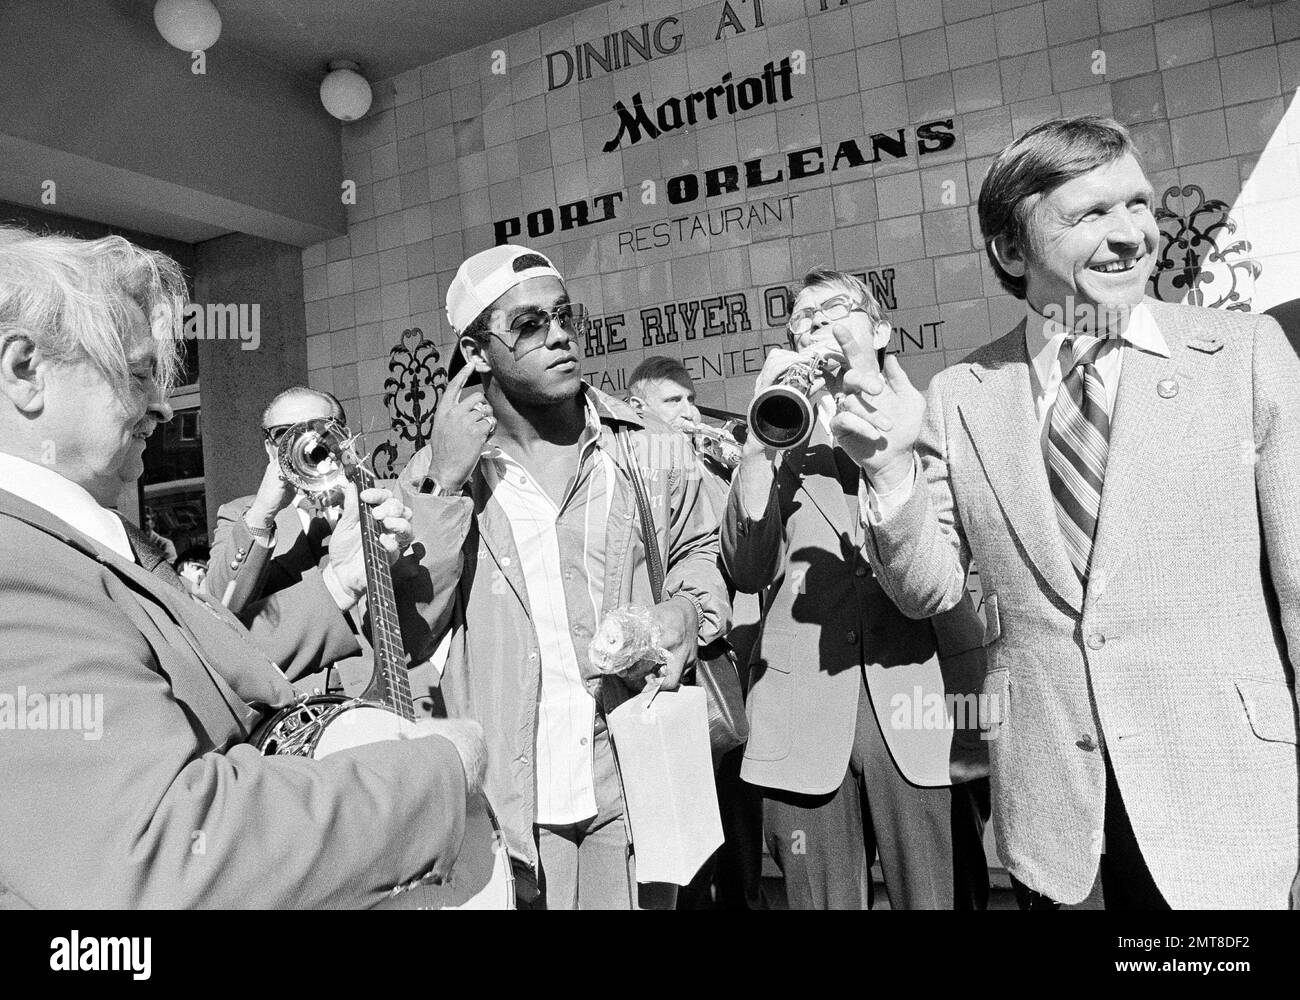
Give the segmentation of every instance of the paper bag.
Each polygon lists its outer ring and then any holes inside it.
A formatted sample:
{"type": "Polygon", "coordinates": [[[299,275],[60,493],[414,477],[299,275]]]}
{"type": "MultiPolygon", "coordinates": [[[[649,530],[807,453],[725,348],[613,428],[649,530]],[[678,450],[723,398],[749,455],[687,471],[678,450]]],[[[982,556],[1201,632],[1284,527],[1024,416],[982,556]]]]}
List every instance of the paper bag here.
{"type": "Polygon", "coordinates": [[[620,767],[635,856],[637,883],[661,882],[685,886],[723,842],[710,745],[705,691],[692,685],[673,691],[646,691],[620,705],[607,717],[620,767]]]}

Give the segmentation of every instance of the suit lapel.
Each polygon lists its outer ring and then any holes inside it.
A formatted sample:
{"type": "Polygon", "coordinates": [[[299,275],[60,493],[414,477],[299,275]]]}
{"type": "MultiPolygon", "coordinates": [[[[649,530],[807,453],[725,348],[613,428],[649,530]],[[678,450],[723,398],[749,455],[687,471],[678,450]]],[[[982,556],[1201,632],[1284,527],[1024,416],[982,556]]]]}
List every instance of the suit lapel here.
{"type": "Polygon", "coordinates": [[[995,363],[973,362],[970,372],[980,385],[957,405],[972,440],[988,482],[1017,539],[1051,588],[1076,610],[1082,611],[1083,592],[1061,538],[1055,507],[1050,494],[1040,440],[1040,429],[1034,408],[1029,363],[1024,344],[1024,321],[997,344],[999,359],[995,363]]]}
{"type": "Polygon", "coordinates": [[[1196,386],[1179,316],[1173,311],[1158,314],[1152,310],[1172,356],[1167,359],[1126,346],[1115,406],[1089,580],[1113,576],[1131,547],[1126,543],[1168,499],[1151,488],[1148,469],[1178,447],[1195,412],[1196,386]],[[1158,384],[1169,379],[1176,385],[1176,394],[1167,398],[1159,394],[1158,384]]]}
{"type": "Polygon", "coordinates": [[[226,731],[231,717],[245,736],[259,715],[248,703],[274,705],[286,703],[292,696],[292,687],[251,642],[243,638],[243,630],[236,620],[208,604],[196,601],[158,576],[101,545],[40,508],[0,490],[0,514],[9,514],[102,564],[130,587],[138,599],[129,606],[119,602],[124,614],[143,625],[142,615],[165,637],[178,633],[202,668],[202,673],[175,670],[173,664],[159,664],[178,698],[188,704],[211,733],[226,731]],[[221,662],[220,670],[208,657],[216,654],[221,662]]]}
{"type": "Polygon", "coordinates": [[[837,535],[853,538],[857,535],[857,518],[850,519],[844,488],[841,482],[832,439],[823,427],[820,420],[815,417],[814,429],[807,448],[791,457],[788,467],[790,473],[797,477],[799,489],[806,495],[837,535]]]}

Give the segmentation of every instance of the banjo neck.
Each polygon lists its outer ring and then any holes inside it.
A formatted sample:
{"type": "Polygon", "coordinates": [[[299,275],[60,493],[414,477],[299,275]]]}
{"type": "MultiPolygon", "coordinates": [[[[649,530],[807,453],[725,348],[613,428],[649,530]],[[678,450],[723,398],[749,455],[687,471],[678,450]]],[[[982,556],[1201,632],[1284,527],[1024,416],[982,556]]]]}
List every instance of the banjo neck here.
{"type": "MultiPolygon", "coordinates": [[[[370,683],[362,695],[363,699],[378,703],[411,722],[416,718],[409,682],[391,571],[386,552],[380,542],[381,528],[370,507],[364,503],[359,503],[359,520],[362,548],[367,581],[367,606],[370,617],[375,666],[370,683]]],[[[359,492],[374,485],[373,477],[358,463],[349,470],[349,475],[359,492]]]]}

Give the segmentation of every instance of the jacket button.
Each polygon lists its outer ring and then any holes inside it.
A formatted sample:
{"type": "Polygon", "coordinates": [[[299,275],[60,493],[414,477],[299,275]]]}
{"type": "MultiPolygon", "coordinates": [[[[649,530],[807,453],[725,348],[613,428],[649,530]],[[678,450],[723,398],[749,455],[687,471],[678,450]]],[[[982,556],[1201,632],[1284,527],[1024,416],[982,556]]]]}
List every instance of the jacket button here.
{"type": "Polygon", "coordinates": [[[1080,749],[1091,752],[1097,749],[1097,745],[1093,737],[1089,734],[1084,733],[1079,739],[1076,744],[1080,749]]]}
{"type": "Polygon", "coordinates": [[[501,560],[501,565],[504,567],[509,567],[511,564],[511,560],[509,556],[503,556],[501,560]]]}
{"type": "Polygon", "coordinates": [[[1087,640],[1087,647],[1095,651],[1102,649],[1106,642],[1106,638],[1102,633],[1098,632],[1090,635],[1087,640]]]}
{"type": "Polygon", "coordinates": [[[230,564],[230,570],[237,570],[240,564],[238,560],[232,560],[230,564]]]}
{"type": "Polygon", "coordinates": [[[849,630],[846,634],[846,641],[851,644],[857,642],[858,636],[856,630],[849,630]]]}
{"type": "Polygon", "coordinates": [[[529,759],[527,755],[520,755],[517,759],[519,763],[526,765],[529,763],[529,759]]]}
{"type": "Polygon", "coordinates": [[[868,571],[866,566],[862,565],[858,565],[855,569],[855,576],[860,578],[866,576],[868,571]]]}

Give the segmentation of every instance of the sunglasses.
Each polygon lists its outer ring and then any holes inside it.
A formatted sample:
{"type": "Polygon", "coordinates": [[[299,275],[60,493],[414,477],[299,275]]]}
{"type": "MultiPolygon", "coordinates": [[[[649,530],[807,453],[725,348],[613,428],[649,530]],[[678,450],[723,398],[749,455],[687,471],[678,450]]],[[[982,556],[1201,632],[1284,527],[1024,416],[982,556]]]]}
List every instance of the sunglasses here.
{"type": "Polygon", "coordinates": [[[552,324],[556,324],[571,337],[579,337],[585,332],[589,316],[585,306],[580,303],[562,303],[550,311],[543,309],[529,309],[512,320],[508,328],[515,337],[512,345],[494,333],[513,352],[535,349],[544,343],[552,324]]]}

